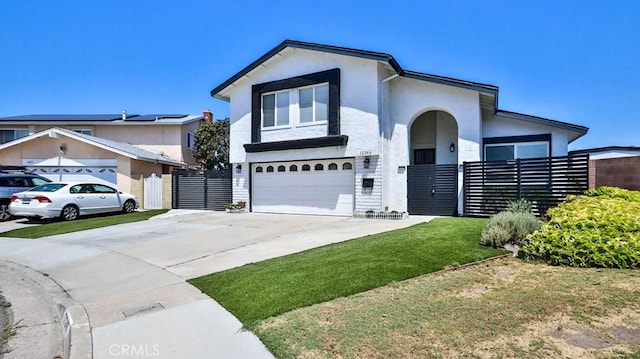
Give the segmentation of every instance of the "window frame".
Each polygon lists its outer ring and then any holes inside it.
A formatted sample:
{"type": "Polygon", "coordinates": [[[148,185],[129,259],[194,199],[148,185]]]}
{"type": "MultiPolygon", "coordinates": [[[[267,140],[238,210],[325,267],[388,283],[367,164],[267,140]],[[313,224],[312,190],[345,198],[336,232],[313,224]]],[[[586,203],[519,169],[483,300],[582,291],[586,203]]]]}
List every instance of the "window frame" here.
{"type": "Polygon", "coordinates": [[[546,151],[547,155],[543,157],[548,157],[552,156],[552,138],[550,133],[548,134],[529,135],[519,136],[484,138],[483,141],[483,157],[483,161],[491,162],[487,158],[487,147],[505,146],[512,145],[514,146],[514,156],[513,160],[523,157],[518,157],[518,145],[529,145],[546,144],[546,151]]]}
{"type": "MultiPolygon", "coordinates": [[[[252,121],[251,134],[251,143],[256,144],[261,143],[262,131],[266,129],[262,125],[262,95],[271,92],[275,92],[283,90],[290,90],[319,84],[328,83],[328,118],[326,122],[327,126],[327,136],[340,136],[340,68],[335,68],[329,70],[312,73],[290,78],[257,84],[252,85],[252,94],[251,117],[252,121]]],[[[272,129],[267,127],[266,130],[272,129]]],[[[299,101],[296,97],[295,101],[299,101]]],[[[300,115],[296,114],[296,118],[300,115]]]]}
{"type": "Polygon", "coordinates": [[[486,159],[487,157],[487,148],[495,147],[508,146],[513,146],[514,152],[513,158],[506,160],[513,160],[521,158],[521,159],[532,158],[540,158],[549,157],[549,143],[545,141],[534,141],[530,142],[521,142],[505,143],[485,144],[484,151],[484,157],[488,162],[495,161],[501,161],[499,160],[490,160],[486,159]],[[546,145],[546,156],[528,157],[523,157],[519,156],[519,147],[524,146],[529,146],[533,145],[546,145]]]}
{"type": "Polygon", "coordinates": [[[297,110],[296,127],[303,127],[316,125],[327,124],[329,117],[329,105],[328,101],[327,102],[327,109],[326,120],[316,120],[316,109],[317,105],[316,96],[316,92],[317,88],[322,87],[326,87],[327,91],[327,99],[329,99],[329,83],[327,82],[322,83],[301,87],[294,89],[298,93],[297,110]],[[308,122],[302,122],[302,110],[300,97],[300,91],[309,89],[313,90],[312,94],[311,109],[312,119],[308,122]]]}
{"type": "Polygon", "coordinates": [[[191,150],[194,150],[195,148],[195,133],[191,131],[187,131],[187,140],[186,147],[191,150]]]}
{"type": "Polygon", "coordinates": [[[73,128],[72,131],[78,133],[85,135],[92,136],[93,136],[93,130],[88,128],[73,128]]]}
{"type": "Polygon", "coordinates": [[[263,130],[268,130],[277,129],[288,128],[292,127],[292,90],[281,90],[277,91],[266,92],[261,94],[261,102],[260,110],[261,128],[263,130]],[[274,95],[274,120],[274,125],[265,127],[264,122],[264,97],[274,95]],[[288,93],[289,103],[287,107],[287,124],[281,125],[278,124],[278,95],[288,93]]]}
{"type": "Polygon", "coordinates": [[[0,132],[3,131],[13,131],[13,139],[3,142],[2,139],[3,138],[0,134],[0,145],[3,144],[8,143],[28,136],[32,133],[31,132],[28,128],[0,128],[0,132]],[[25,131],[26,135],[20,137],[16,137],[16,131],[25,131]]]}

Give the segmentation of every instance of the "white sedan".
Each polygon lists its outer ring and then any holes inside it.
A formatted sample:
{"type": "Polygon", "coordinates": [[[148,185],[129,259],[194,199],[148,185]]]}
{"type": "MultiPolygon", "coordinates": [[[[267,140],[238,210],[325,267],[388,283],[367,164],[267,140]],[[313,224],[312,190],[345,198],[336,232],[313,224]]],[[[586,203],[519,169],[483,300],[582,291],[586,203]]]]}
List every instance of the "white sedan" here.
{"type": "Polygon", "coordinates": [[[11,214],[18,217],[59,217],[64,220],[75,220],[80,216],[111,212],[119,212],[130,213],[135,211],[139,205],[139,201],[135,196],[120,191],[109,185],[99,183],[77,182],[71,183],[51,182],[33,188],[27,191],[17,193],[12,196],[9,208],[11,214]]]}

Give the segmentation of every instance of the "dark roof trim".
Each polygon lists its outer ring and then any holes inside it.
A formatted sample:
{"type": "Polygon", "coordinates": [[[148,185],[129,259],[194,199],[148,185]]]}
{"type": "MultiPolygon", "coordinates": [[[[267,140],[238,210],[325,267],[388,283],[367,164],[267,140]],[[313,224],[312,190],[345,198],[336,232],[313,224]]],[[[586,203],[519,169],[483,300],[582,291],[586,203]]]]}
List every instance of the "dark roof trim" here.
{"type": "Polygon", "coordinates": [[[348,136],[344,135],[336,135],[334,136],[329,136],[314,138],[294,140],[267,142],[244,144],[245,151],[248,153],[299,149],[316,148],[334,146],[346,146],[348,141],[348,136]]]}
{"type": "Polygon", "coordinates": [[[595,153],[599,152],[618,151],[625,151],[640,152],[640,147],[636,146],[606,146],[604,147],[590,148],[578,150],[571,151],[569,152],[573,154],[584,153],[595,153]]]}
{"type": "Polygon", "coordinates": [[[578,133],[581,136],[587,133],[589,127],[553,120],[544,118],[525,114],[508,111],[501,110],[497,110],[496,115],[497,116],[513,119],[529,122],[542,125],[554,127],[578,133]]]}
{"type": "Polygon", "coordinates": [[[404,70],[390,54],[335,46],[290,40],[285,40],[274,48],[213,89],[209,92],[213,98],[225,99],[217,94],[256,68],[261,64],[288,47],[319,51],[386,62],[395,70],[398,75],[410,78],[458,87],[495,94],[498,92],[498,87],[491,85],[483,84],[445,77],[404,70]]]}
{"type": "Polygon", "coordinates": [[[463,88],[476,91],[488,93],[496,95],[498,94],[498,87],[493,85],[479,83],[446,77],[436,75],[428,74],[412,71],[406,70],[408,71],[404,71],[404,77],[436,83],[441,84],[463,88]]]}

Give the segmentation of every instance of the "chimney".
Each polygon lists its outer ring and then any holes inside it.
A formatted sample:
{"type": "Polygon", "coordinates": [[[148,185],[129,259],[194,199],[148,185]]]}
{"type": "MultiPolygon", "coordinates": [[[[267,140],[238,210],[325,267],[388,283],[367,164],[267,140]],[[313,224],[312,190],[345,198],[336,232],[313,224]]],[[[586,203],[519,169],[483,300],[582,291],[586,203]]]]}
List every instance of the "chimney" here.
{"type": "Polygon", "coordinates": [[[210,123],[213,122],[213,114],[210,109],[207,109],[203,111],[203,116],[205,117],[205,121],[206,123],[210,123]]]}

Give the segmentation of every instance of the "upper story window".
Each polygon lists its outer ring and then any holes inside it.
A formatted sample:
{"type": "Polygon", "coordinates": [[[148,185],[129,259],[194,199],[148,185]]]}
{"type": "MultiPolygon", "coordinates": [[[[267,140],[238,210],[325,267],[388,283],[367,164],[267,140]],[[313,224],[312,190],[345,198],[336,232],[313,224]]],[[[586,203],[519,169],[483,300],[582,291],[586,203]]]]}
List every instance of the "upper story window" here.
{"type": "Polygon", "coordinates": [[[195,147],[195,134],[192,132],[187,132],[187,142],[186,144],[187,148],[193,150],[195,147]]]}
{"type": "Polygon", "coordinates": [[[283,127],[289,125],[290,97],[290,91],[283,91],[275,93],[264,94],[262,100],[262,124],[263,128],[276,127],[283,127]]]}
{"type": "Polygon", "coordinates": [[[302,124],[327,123],[329,115],[329,87],[327,83],[319,85],[290,89],[273,93],[266,93],[262,95],[262,106],[261,110],[262,118],[262,128],[295,127],[302,124]]]}
{"type": "Polygon", "coordinates": [[[80,134],[92,136],[92,130],[90,129],[72,129],[73,132],[80,133],[80,134]]]}
{"type": "Polygon", "coordinates": [[[29,135],[29,130],[27,129],[3,129],[1,130],[0,131],[0,144],[3,144],[20,138],[25,137],[29,135]]]}
{"type": "Polygon", "coordinates": [[[299,108],[300,114],[299,123],[317,123],[326,122],[328,118],[328,111],[329,89],[328,84],[322,84],[320,85],[299,89],[299,108]]]}

